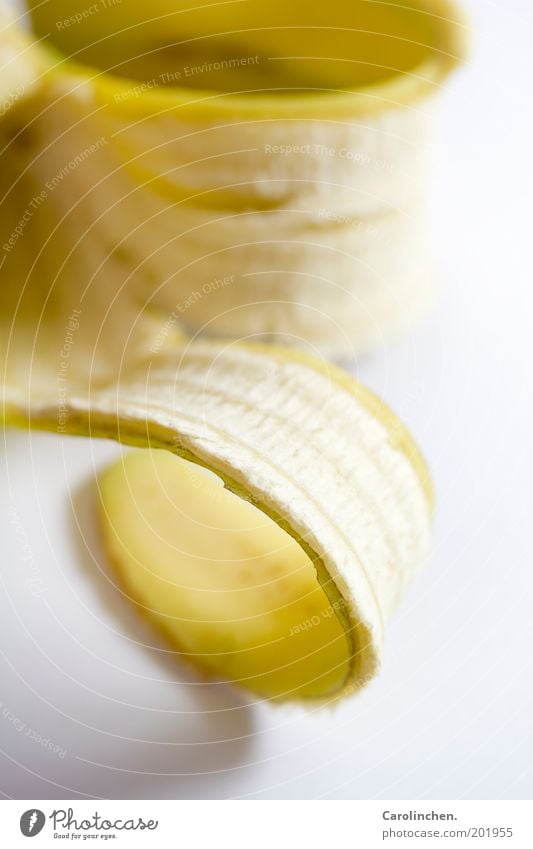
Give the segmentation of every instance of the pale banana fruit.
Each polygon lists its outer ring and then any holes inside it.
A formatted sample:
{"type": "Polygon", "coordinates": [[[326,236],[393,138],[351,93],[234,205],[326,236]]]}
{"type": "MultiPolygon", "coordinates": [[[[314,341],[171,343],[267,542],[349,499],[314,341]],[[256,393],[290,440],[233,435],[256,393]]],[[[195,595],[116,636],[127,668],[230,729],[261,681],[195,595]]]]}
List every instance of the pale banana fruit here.
{"type": "MultiPolygon", "coordinates": [[[[46,231],[61,222],[61,243],[55,247],[59,259],[85,251],[90,261],[87,277],[100,276],[107,292],[126,285],[139,305],[150,304],[163,320],[175,309],[189,333],[238,338],[260,335],[263,340],[310,347],[338,359],[385,342],[398,329],[413,322],[433,298],[434,268],[425,225],[426,136],[437,91],[463,54],[463,22],[454,5],[446,0],[386,4],[357,0],[320,5],[252,0],[234,4],[192,4],[161,0],[153,5],[100,1],[89,15],[84,0],[29,3],[39,44],[28,39],[23,55],[40,68],[36,94],[17,110],[26,127],[18,161],[6,150],[5,168],[23,173],[27,196],[47,190],[46,231]]],[[[56,267],[43,257],[39,273],[57,284],[56,267]]]]}
{"type": "Polygon", "coordinates": [[[171,464],[172,458],[128,457],[102,480],[102,507],[107,547],[129,594],[165,631],[178,649],[210,671],[270,698],[332,700],[356,691],[370,681],[379,666],[385,622],[427,553],[431,520],[431,497],[426,469],[412,440],[395,416],[374,396],[337,368],[284,348],[197,343],[126,370],[120,378],[88,387],[70,378],[68,393],[59,406],[56,393],[39,378],[28,406],[27,386],[6,384],[7,421],[53,431],[117,439],[127,444],[165,449],[215,472],[230,491],[255,505],[280,528],[233,511],[227,492],[217,501],[211,496],[216,487],[195,495],[201,502],[191,516],[190,500],[195,488],[194,474],[171,464]],[[203,521],[198,552],[188,540],[197,521],[203,521]],[[283,531],[295,540],[291,547],[283,531]],[[205,554],[206,537],[213,538],[205,554]]]}
{"type": "MultiPolygon", "coordinates": [[[[376,251],[362,226],[348,237],[345,225],[323,226],[335,197],[335,210],[376,221],[406,265],[420,251],[406,215],[382,214],[380,192],[390,208],[402,198],[401,181],[384,179],[378,193],[353,187],[336,160],[319,180],[322,161],[311,155],[299,190],[297,160],[245,149],[263,139],[265,118],[274,139],[301,139],[311,126],[316,139],[363,139],[368,125],[377,139],[396,132],[394,114],[375,109],[354,123],[369,93],[263,96],[198,96],[197,90],[158,90],[125,97],[132,84],[63,61],[10,24],[3,30],[1,58],[11,70],[1,75],[2,116],[0,341],[3,419],[9,424],[107,438],[158,451],[131,455],[101,478],[102,519],[107,547],[129,595],[163,628],[177,649],[211,672],[269,698],[331,701],[361,689],[379,669],[385,623],[428,550],[432,507],[427,471],[412,438],[385,405],[338,368],[293,350],[234,342],[188,341],[183,327],[242,336],[265,332],[341,354],[352,348],[359,326],[348,306],[359,298],[349,251],[353,242],[369,269],[379,256],[395,297],[382,290],[371,298],[393,322],[399,283],[391,253],[376,251]],[[342,270],[345,279],[334,304],[323,286],[307,285],[342,270]],[[193,468],[191,463],[216,473],[228,492],[193,468]],[[276,262],[285,265],[285,278],[268,279],[276,262]],[[265,226],[276,236],[261,248],[265,226]],[[327,248],[319,252],[311,221],[327,248]],[[223,264],[225,251],[234,252],[235,263],[223,264]],[[167,155],[171,174],[162,176],[167,155]]],[[[421,95],[441,78],[450,61],[436,63],[428,55],[421,95]]],[[[37,27],[42,12],[73,16],[81,5],[49,3],[34,10],[37,27]]],[[[393,96],[411,103],[412,86],[397,78],[393,96]]],[[[417,137],[418,108],[402,128],[417,137]]],[[[313,71],[313,62],[299,69],[297,86],[313,71]]],[[[82,40],[82,22],[69,28],[82,40]]],[[[327,85],[340,86],[337,69],[327,85]]]]}

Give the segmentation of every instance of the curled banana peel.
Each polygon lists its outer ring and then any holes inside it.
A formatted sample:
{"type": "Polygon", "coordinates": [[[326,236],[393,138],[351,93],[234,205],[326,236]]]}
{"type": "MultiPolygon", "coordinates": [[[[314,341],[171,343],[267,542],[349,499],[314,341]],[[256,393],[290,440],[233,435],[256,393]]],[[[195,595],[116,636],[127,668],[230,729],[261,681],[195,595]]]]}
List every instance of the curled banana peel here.
{"type": "MultiPolygon", "coordinates": [[[[162,197],[190,223],[209,206],[195,197],[201,178],[206,181],[211,213],[218,211],[224,226],[243,227],[228,214],[227,199],[243,212],[252,196],[262,215],[270,215],[272,196],[243,159],[241,185],[228,185],[226,171],[202,172],[195,164],[176,168],[177,177],[159,182],[150,118],[174,122],[176,92],[163,91],[111,103],[116,94],[108,77],[68,63],[9,24],[2,34],[2,57],[14,71],[1,76],[3,107],[0,181],[2,245],[0,273],[0,361],[2,365],[2,417],[7,424],[72,435],[113,439],[144,450],[128,454],[100,479],[100,506],[105,543],[128,596],[163,630],[181,654],[209,672],[269,699],[328,703],[360,690],[379,669],[385,623],[428,550],[432,508],[431,490],[425,463],[407,430],[381,401],[333,364],[294,349],[238,341],[264,328],[226,329],[237,341],[190,339],[183,326],[205,323],[206,317],[194,318],[196,303],[180,311],[176,246],[165,259],[154,228],[142,229],[152,214],[168,239],[176,235],[162,197]],[[146,156],[117,152],[141,141],[146,112],[146,156]],[[139,136],[124,132],[122,104],[139,136]],[[157,175],[140,185],[139,168],[157,175]],[[16,69],[26,51],[32,64],[16,69]]],[[[234,145],[236,118],[220,99],[216,120],[208,109],[214,135],[226,125],[220,160],[225,162],[224,145],[234,145]]],[[[206,94],[180,92],[186,122],[206,121],[206,94]]],[[[239,95],[240,120],[253,131],[255,102],[239,95]]],[[[320,122],[313,99],[298,96],[302,119],[320,122]]],[[[272,102],[275,120],[291,119],[282,94],[272,102]]],[[[345,115],[328,93],[323,101],[334,123],[345,115]]],[[[178,163],[183,127],[170,130],[178,163]]],[[[316,202],[299,194],[295,201],[301,212],[316,202]]],[[[39,33],[39,10],[64,7],[52,2],[34,10],[39,33]]],[[[280,178],[267,175],[270,192],[280,178]]],[[[313,192],[314,173],[304,191],[313,192]]],[[[281,204],[286,223],[292,217],[281,204]]]]}
{"type": "MultiPolygon", "coordinates": [[[[375,675],[381,655],[384,623],[427,552],[432,517],[427,472],[413,441],[393,414],[364,388],[335,367],[290,350],[242,344],[198,342],[125,369],[118,377],[88,385],[69,376],[67,393],[55,374],[46,382],[44,362],[24,361],[31,376],[30,391],[19,376],[5,387],[6,422],[54,432],[115,439],[129,445],[148,447],[153,450],[128,456],[102,477],[101,498],[106,544],[129,596],[162,628],[181,652],[213,673],[269,698],[332,700],[362,688],[375,675]],[[229,492],[194,471],[192,463],[214,472],[229,492]],[[189,462],[180,466],[171,453],[189,462]],[[248,501],[259,510],[252,512],[242,501],[248,501]]],[[[49,352],[59,358],[56,333],[50,334],[47,319],[38,332],[48,336],[49,352]]],[[[8,360],[22,361],[13,347],[8,360]]]]}
{"type": "MultiPolygon", "coordinates": [[[[352,358],[355,353],[383,345],[389,337],[416,320],[433,299],[435,277],[425,204],[427,138],[439,93],[449,73],[464,57],[465,25],[461,14],[450,0],[391,1],[337,0],[330,4],[252,0],[219,4],[159,1],[147,4],[106,2],[97,13],[88,15],[85,0],[37,0],[29,4],[35,38],[28,37],[23,56],[41,70],[36,84],[14,106],[25,106],[24,157],[39,192],[49,184],[48,203],[61,227],[63,243],[87,246],[92,269],[106,276],[106,289],[125,284],[142,305],[149,301],[162,317],[177,310],[182,326],[192,335],[233,338],[260,334],[264,341],[314,348],[329,358],[352,358]]],[[[41,273],[54,280],[54,269],[42,264],[41,273]]]]}

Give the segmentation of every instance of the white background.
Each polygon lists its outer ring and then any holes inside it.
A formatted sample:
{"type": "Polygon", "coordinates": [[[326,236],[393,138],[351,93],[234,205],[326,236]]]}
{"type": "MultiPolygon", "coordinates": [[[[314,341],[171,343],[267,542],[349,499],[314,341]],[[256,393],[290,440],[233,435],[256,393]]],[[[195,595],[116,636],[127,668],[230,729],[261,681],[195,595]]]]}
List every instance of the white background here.
{"type": "Polygon", "coordinates": [[[434,315],[410,337],[357,364],[357,374],[402,415],[422,445],[434,475],[439,500],[432,561],[407,596],[389,630],[383,673],[363,695],[327,713],[257,704],[230,687],[206,683],[180,667],[110,586],[95,532],[92,506],[94,474],[121,450],[113,444],[11,432],[4,440],[0,481],[1,550],[0,661],[0,792],[12,798],[110,797],[115,798],[528,798],[533,793],[533,696],[532,653],[533,564],[532,431],[533,297],[532,292],[533,196],[533,10],[530,0],[471,0],[475,44],[468,67],[446,85],[432,194],[443,273],[442,297],[434,315]],[[63,759],[26,734],[28,728],[66,752],[63,759]],[[28,590],[28,578],[39,578],[44,592],[38,597],[28,590]]]}

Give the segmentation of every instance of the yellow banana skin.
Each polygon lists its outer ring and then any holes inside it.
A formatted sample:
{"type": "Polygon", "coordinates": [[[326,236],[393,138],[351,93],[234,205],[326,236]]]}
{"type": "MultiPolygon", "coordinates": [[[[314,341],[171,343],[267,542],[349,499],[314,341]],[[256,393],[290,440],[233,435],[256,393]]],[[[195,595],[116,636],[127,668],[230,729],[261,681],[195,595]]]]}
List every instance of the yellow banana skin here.
{"type": "MultiPolygon", "coordinates": [[[[156,4],[148,21],[142,4],[112,4],[75,22],[85,8],[83,3],[32,4],[32,21],[40,44],[28,42],[25,52],[48,69],[39,76],[39,97],[26,104],[25,160],[17,165],[7,158],[5,166],[29,173],[36,191],[50,184],[48,221],[61,221],[63,252],[91,239],[90,257],[99,251],[108,288],[127,283],[135,297],[159,310],[163,321],[177,305],[188,332],[231,338],[260,334],[264,340],[312,347],[338,360],[384,344],[390,336],[415,321],[432,303],[434,272],[425,224],[426,138],[437,90],[463,53],[464,22],[450,3],[414,6],[410,13],[399,3],[338,2],[325,13],[300,2],[287,8],[248,0],[241,4],[203,5],[189,11],[186,4],[156,4]],[[255,86],[256,64],[236,67],[231,89],[197,88],[198,79],[216,84],[212,74],[166,80],[165,73],[209,65],[214,54],[236,59],[257,55],[271,85],[255,86]],[[212,286],[212,281],[228,279],[232,285],[212,286]],[[69,179],[56,180],[67,167],[69,179]],[[118,60],[137,55],[136,63],[118,60]],[[107,261],[111,251],[120,262],[107,261]]],[[[42,261],[40,275],[54,276],[42,261]]]]}
{"type": "MultiPolygon", "coordinates": [[[[217,343],[197,343],[126,371],[120,380],[89,387],[73,385],[61,409],[53,403],[41,377],[27,407],[27,387],[7,385],[8,423],[63,433],[118,439],[128,445],[165,449],[215,472],[230,491],[251,502],[296,540],[315,566],[318,580],[350,640],[350,662],[345,679],[334,692],[312,693],[309,699],[328,702],[357,691],[368,683],[379,668],[385,623],[428,551],[432,512],[428,487],[428,474],[416,448],[390,410],[346,375],[329,374],[329,367],[282,349],[237,345],[221,348],[217,343]]],[[[269,685],[269,698],[299,698],[298,693],[277,692],[269,685]]],[[[134,583],[134,571],[124,577],[126,585],[134,583]]]]}
{"type": "MultiPolygon", "coordinates": [[[[385,623],[427,554],[432,516],[431,488],[425,464],[411,437],[386,406],[342,371],[317,357],[276,345],[245,344],[242,336],[278,340],[342,357],[373,344],[414,313],[427,298],[426,269],[431,266],[421,228],[422,163],[415,149],[427,120],[425,101],[460,55],[457,23],[447,2],[438,6],[452,17],[445,26],[419,10],[418,37],[393,55],[405,73],[391,75],[361,63],[358,85],[348,86],[353,74],[350,39],[341,36],[351,4],[339,3],[330,41],[323,45],[325,22],[316,10],[309,13],[307,53],[315,58],[283,68],[267,91],[247,93],[248,73],[240,75],[238,92],[169,86],[140,87],[152,70],[135,63],[136,79],[108,74],[109,45],[103,20],[119,60],[148,42],[158,54],[174,37],[189,44],[227,26],[224,7],[200,7],[189,15],[180,7],[155,4],[148,29],[140,5],[127,6],[143,25],[124,29],[120,4],[84,18],[81,3],[50,3],[32,8],[37,36],[55,31],[54,46],[38,44],[9,21],[0,33],[11,72],[3,76],[1,197],[0,356],[3,368],[1,415],[7,424],[72,435],[112,438],[131,446],[161,450],[217,473],[227,490],[254,505],[288,535],[313,566],[315,580],[335,613],[337,658],[326,652],[320,664],[294,677],[294,686],[258,667],[253,674],[233,656],[221,667],[207,661],[200,643],[190,650],[190,631],[171,632],[173,643],[213,674],[220,674],[270,699],[327,703],[359,691],[380,668],[385,623]],[[188,340],[198,332],[232,341],[188,340]],[[324,64],[319,47],[339,52],[324,64]],[[358,151],[360,159],[340,156],[341,149],[358,151]],[[383,159],[391,173],[368,166],[383,159]],[[295,84],[279,92],[282,79],[295,84]]],[[[226,52],[256,48],[250,33],[260,34],[261,55],[281,64],[303,7],[247,3],[226,52]],[[284,12],[286,32],[269,31],[269,19],[284,12]]],[[[107,544],[132,598],[161,626],[154,587],[139,583],[140,572],[124,555],[115,532],[121,509],[106,523],[105,508],[113,506],[124,482],[114,477],[103,503],[107,544]]],[[[361,53],[385,45],[373,36],[360,42],[361,53]]],[[[398,3],[394,27],[413,24],[398,3]]],[[[248,648],[246,628],[235,635],[248,648]]],[[[359,29],[380,31],[378,20],[359,29]]]]}

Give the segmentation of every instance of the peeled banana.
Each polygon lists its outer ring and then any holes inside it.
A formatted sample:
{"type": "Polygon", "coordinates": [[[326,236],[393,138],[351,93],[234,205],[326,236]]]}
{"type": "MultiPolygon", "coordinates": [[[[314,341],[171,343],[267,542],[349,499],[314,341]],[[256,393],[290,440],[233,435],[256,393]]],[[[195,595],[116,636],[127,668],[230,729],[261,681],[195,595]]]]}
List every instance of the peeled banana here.
{"type": "Polygon", "coordinates": [[[172,464],[173,457],[128,457],[102,481],[102,514],[108,550],[132,599],[160,624],[180,650],[210,671],[270,698],[333,699],[356,691],[370,680],[379,666],[385,622],[427,553],[431,520],[431,492],[426,468],[414,443],[400,422],[378,399],[337,368],[296,352],[268,346],[198,342],[127,370],[117,379],[86,386],[72,380],[60,410],[51,389],[27,391],[20,386],[7,386],[7,422],[63,433],[117,439],[126,444],[165,450],[215,473],[229,492],[198,484],[193,473],[172,464]],[[266,516],[259,518],[236,512],[229,499],[231,492],[256,506],[266,516]],[[198,505],[191,515],[190,497],[196,486],[198,505]]]}
{"type": "MultiPolygon", "coordinates": [[[[36,40],[27,35],[21,60],[39,69],[36,81],[15,105],[24,126],[24,149],[5,161],[11,172],[29,175],[35,193],[47,192],[46,228],[60,223],[59,259],[83,251],[86,276],[100,275],[106,290],[126,286],[140,305],[150,304],[164,319],[178,310],[181,324],[189,333],[232,338],[260,336],[262,340],[312,348],[330,357],[343,358],[382,344],[400,328],[413,322],[431,301],[435,276],[426,225],[425,197],[427,136],[437,92],[463,54],[464,23],[449,0],[409,3],[342,0],[316,8],[303,0],[291,4],[258,0],[218,5],[156,1],[148,15],[144,3],[108,3],[89,15],[83,0],[29,3],[36,40]]],[[[49,257],[41,259],[39,274],[55,282],[57,268],[49,257]]]]}
{"type": "Polygon", "coordinates": [[[294,348],[303,345],[341,358],[374,343],[411,318],[427,299],[431,261],[423,234],[424,169],[419,149],[432,95],[461,54],[461,19],[447,1],[408,8],[399,3],[338,2],[322,10],[303,3],[233,3],[230,27],[226,5],[151,3],[149,22],[141,4],[113,4],[87,15],[84,3],[30,3],[34,35],[7,18],[0,31],[1,168],[0,348],[3,420],[11,425],[112,439],[145,450],[128,455],[99,481],[101,520],[106,546],[128,595],[165,633],[180,652],[210,672],[267,698],[330,702],[361,689],[379,669],[385,623],[428,550],[432,505],[427,469],[410,435],[384,404],[336,366],[294,348]],[[246,340],[283,341],[284,348],[246,340]]]}

